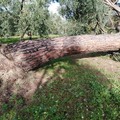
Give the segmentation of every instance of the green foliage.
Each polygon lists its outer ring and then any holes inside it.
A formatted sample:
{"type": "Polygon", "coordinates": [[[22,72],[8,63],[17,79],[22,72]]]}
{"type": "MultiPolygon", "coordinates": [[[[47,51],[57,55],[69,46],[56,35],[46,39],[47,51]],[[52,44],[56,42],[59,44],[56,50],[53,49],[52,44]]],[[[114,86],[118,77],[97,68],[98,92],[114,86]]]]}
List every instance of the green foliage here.
{"type": "Polygon", "coordinates": [[[66,33],[67,27],[68,29],[67,22],[67,21],[60,16],[56,14],[50,14],[49,21],[48,20],[49,32],[50,34],[63,35],[67,34],[66,33]]]}
{"type": "MultiPolygon", "coordinates": [[[[39,89],[38,90],[33,98],[33,102],[27,105],[24,105],[24,101],[19,98],[17,101],[15,97],[12,97],[11,101],[16,104],[10,110],[8,105],[7,108],[7,112],[6,109],[6,105],[3,105],[4,114],[0,117],[1,120],[9,120],[7,119],[14,120],[12,119],[19,120],[70,120],[70,119],[74,120],[78,119],[79,120],[83,119],[84,120],[100,120],[104,119],[109,120],[116,120],[120,119],[119,107],[120,105],[120,93],[119,95],[120,89],[115,87],[114,86],[112,81],[109,77],[109,79],[105,76],[99,71],[93,67],[88,65],[88,64],[81,62],[78,63],[69,58],[63,58],[55,60],[54,60],[46,65],[43,69],[45,69],[48,71],[53,71],[54,74],[51,81],[49,81],[46,85],[39,89]],[[63,70],[66,71],[61,74],[60,75],[59,70],[63,70]],[[111,81],[113,87],[109,88],[110,85],[111,87],[111,81]]],[[[119,83],[116,84],[119,86],[119,83]]]]}
{"type": "Polygon", "coordinates": [[[111,18],[112,14],[107,14],[110,13],[111,9],[108,8],[103,2],[103,0],[84,0],[86,1],[80,0],[62,0],[58,2],[60,2],[62,6],[61,10],[61,14],[67,18],[68,19],[70,19],[69,24],[70,28],[70,31],[68,31],[68,34],[74,35],[78,34],[91,33],[101,34],[102,33],[107,32],[106,27],[107,23],[111,22],[110,21],[109,19],[111,18]],[[71,30],[73,26],[74,30],[71,31],[71,30]]]}
{"type": "Polygon", "coordinates": [[[86,1],[80,0],[32,0],[28,1],[24,0],[1,0],[0,3],[0,36],[8,37],[9,36],[19,35],[22,37],[30,32],[34,35],[38,35],[41,37],[45,36],[49,34],[70,35],[87,34],[96,33],[94,34],[99,34],[108,32],[109,33],[113,32],[113,29],[115,33],[116,32],[115,28],[115,24],[120,20],[116,20],[115,18],[119,19],[120,18],[116,16],[115,12],[112,12],[111,8],[108,8],[103,2],[103,0],[84,0],[86,1]],[[48,9],[48,7],[51,1],[55,2],[56,1],[60,2],[61,8],[60,13],[65,19],[61,18],[61,16],[55,15],[50,15],[48,9]]]}
{"type": "Polygon", "coordinates": [[[47,5],[49,2],[49,0],[33,0],[27,1],[23,0],[23,2],[19,0],[1,0],[0,3],[0,27],[1,35],[4,36],[11,36],[17,34],[17,35],[21,35],[26,33],[31,30],[32,34],[39,35],[41,36],[45,34],[45,35],[48,34],[47,28],[48,29],[46,22],[47,24],[47,20],[49,16],[49,14],[47,8],[48,7],[47,5]]]}

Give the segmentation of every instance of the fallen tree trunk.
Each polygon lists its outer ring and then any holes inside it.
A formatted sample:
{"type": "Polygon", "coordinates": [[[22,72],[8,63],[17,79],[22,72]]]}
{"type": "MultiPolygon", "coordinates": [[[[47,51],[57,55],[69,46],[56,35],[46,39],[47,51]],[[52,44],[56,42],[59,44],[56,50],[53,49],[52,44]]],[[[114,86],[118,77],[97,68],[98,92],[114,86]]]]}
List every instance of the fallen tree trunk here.
{"type": "MultiPolygon", "coordinates": [[[[3,67],[4,65],[4,68],[6,64],[4,64],[5,59],[9,60],[8,61],[8,63],[13,61],[14,65],[24,70],[24,71],[28,71],[34,69],[39,66],[53,59],[54,59],[65,56],[76,54],[86,54],[96,52],[116,51],[120,49],[120,36],[118,35],[80,35],[82,36],[78,36],[64,37],[51,39],[43,40],[26,41],[22,41],[17,43],[7,45],[3,47],[1,47],[1,55],[5,56],[4,57],[4,59],[2,58],[0,58],[0,71],[3,67]]],[[[7,65],[6,67],[8,67],[7,65]]]]}
{"type": "Polygon", "coordinates": [[[38,78],[34,72],[32,72],[26,73],[31,70],[32,70],[41,65],[53,59],[55,59],[61,57],[70,55],[79,54],[85,55],[89,53],[97,52],[118,51],[120,48],[120,36],[118,35],[82,35],[80,36],[64,37],[51,39],[43,40],[23,41],[21,41],[17,43],[6,45],[2,45],[0,48],[0,101],[4,101],[8,100],[12,93],[21,95],[25,97],[26,98],[28,98],[33,95],[33,94],[40,84],[42,79],[39,75],[38,78]]]}

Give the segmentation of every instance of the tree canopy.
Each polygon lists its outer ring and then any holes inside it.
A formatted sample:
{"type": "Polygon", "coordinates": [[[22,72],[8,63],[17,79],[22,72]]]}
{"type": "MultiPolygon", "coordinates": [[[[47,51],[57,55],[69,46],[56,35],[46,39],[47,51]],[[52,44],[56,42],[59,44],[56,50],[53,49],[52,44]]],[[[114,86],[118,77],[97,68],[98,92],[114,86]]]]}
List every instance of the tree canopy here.
{"type": "Polygon", "coordinates": [[[1,23],[0,25],[1,35],[3,35],[3,36],[7,34],[11,36],[12,35],[19,34],[23,34],[30,30],[31,32],[35,34],[39,34],[40,36],[44,34],[47,34],[47,25],[46,23],[49,15],[48,13],[48,9],[47,9],[49,1],[47,0],[31,0],[27,1],[23,0],[1,0],[0,3],[0,19],[1,23]]]}
{"type": "Polygon", "coordinates": [[[113,19],[116,14],[112,9],[105,5],[103,0],[84,0],[86,1],[80,0],[61,0],[59,1],[62,7],[61,12],[62,15],[66,17],[66,19],[72,20],[73,23],[74,23],[73,21],[76,21],[76,24],[75,31],[79,31],[75,34],[88,33],[94,33],[98,34],[110,32],[111,29],[115,29],[114,25],[115,23],[114,19],[113,19]]]}
{"type": "MultiPolygon", "coordinates": [[[[119,20],[119,16],[117,12],[113,11],[111,8],[106,5],[105,4],[103,0],[85,0],[87,1],[79,0],[27,0],[29,1],[23,0],[1,0],[0,3],[0,36],[10,36],[19,35],[23,37],[25,33],[31,32],[33,35],[37,35],[42,36],[49,34],[66,35],[90,34],[92,33],[97,34],[116,32],[116,25],[118,25],[119,20]],[[50,4],[50,2],[59,2],[61,6],[59,9],[59,15],[51,14],[49,12],[48,8],[50,4]]],[[[109,4],[109,1],[105,3],[109,4]]]]}

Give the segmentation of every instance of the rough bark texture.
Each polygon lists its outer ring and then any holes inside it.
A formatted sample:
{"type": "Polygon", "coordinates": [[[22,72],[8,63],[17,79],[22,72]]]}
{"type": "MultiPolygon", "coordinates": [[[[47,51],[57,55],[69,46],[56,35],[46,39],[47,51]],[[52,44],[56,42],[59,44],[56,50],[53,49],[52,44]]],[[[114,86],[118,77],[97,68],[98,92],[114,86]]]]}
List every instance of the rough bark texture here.
{"type": "Polygon", "coordinates": [[[97,35],[99,36],[93,35],[82,35],[80,36],[64,37],[51,39],[43,40],[23,41],[21,41],[17,43],[6,45],[2,45],[0,48],[0,101],[4,101],[8,100],[12,93],[21,95],[25,97],[26,98],[28,98],[33,95],[33,94],[38,87],[38,86],[41,82],[42,77],[38,75],[34,74],[34,72],[29,71],[39,66],[44,64],[52,59],[54,59],[65,56],[77,54],[81,54],[83,55],[89,53],[98,52],[115,51],[120,49],[120,36],[118,35],[97,35]]]}
{"type": "MultiPolygon", "coordinates": [[[[43,40],[25,41],[24,42],[22,41],[14,44],[10,44],[1,48],[1,55],[5,57],[4,58],[0,58],[0,70],[5,66],[4,61],[6,61],[5,59],[8,58],[7,60],[14,63],[14,65],[19,67],[23,69],[24,71],[28,71],[33,69],[51,60],[51,59],[55,59],[61,57],[70,55],[75,54],[84,54],[96,52],[102,52],[118,50],[120,49],[120,36],[118,35],[83,35],[79,36],[65,37],[51,39],[43,40]]],[[[8,61],[7,63],[9,63],[8,61]]]]}

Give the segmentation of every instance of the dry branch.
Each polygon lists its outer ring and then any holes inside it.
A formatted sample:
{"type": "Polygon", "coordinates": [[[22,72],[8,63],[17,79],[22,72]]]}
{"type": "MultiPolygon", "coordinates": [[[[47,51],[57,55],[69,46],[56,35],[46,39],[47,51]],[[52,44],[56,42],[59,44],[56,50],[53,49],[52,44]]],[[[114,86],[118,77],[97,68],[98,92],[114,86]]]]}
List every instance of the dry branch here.
{"type": "Polygon", "coordinates": [[[120,12],[120,7],[116,5],[115,6],[115,2],[113,2],[110,0],[104,0],[104,3],[110,7],[118,12],[120,12]]]}

